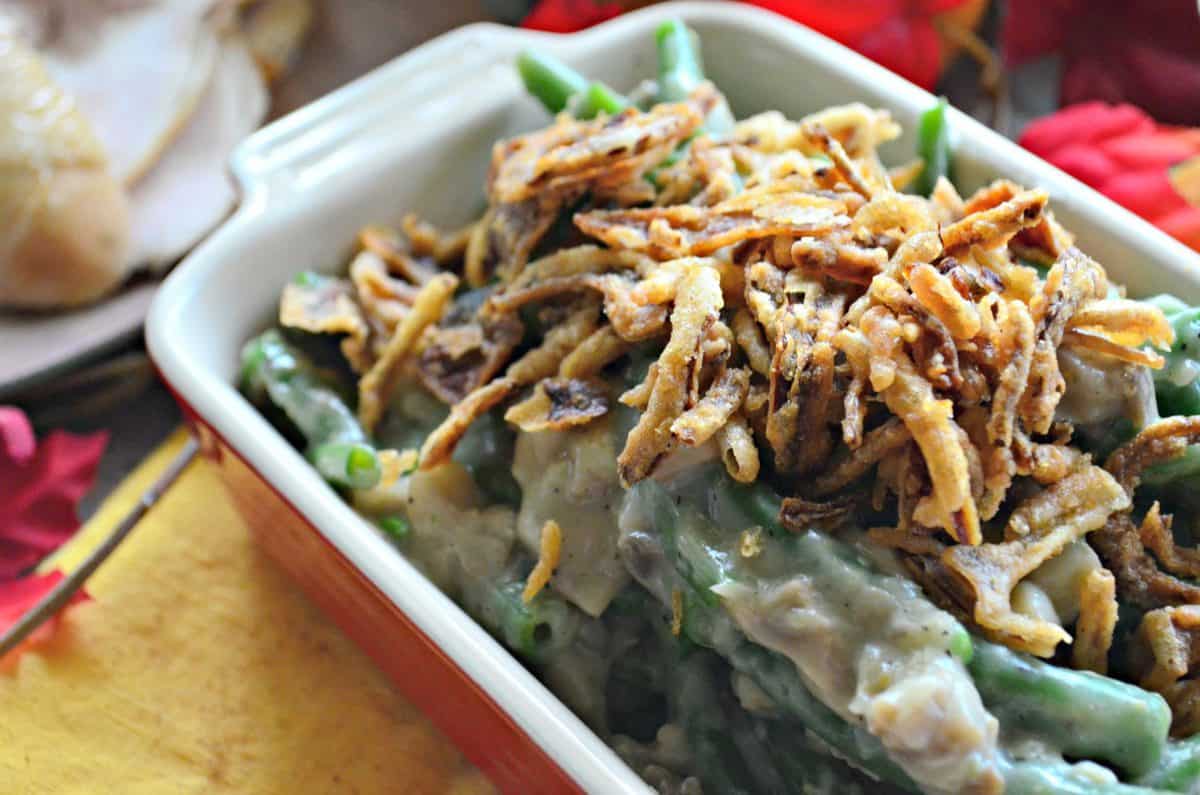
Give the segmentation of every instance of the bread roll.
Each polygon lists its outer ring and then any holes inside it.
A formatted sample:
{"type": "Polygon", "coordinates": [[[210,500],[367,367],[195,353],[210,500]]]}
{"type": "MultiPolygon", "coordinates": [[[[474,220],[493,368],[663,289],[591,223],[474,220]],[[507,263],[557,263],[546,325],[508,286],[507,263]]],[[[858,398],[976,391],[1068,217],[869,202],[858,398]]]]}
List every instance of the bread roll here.
{"type": "Polygon", "coordinates": [[[93,301],[118,286],[127,274],[130,233],[128,203],[122,188],[110,173],[104,151],[86,119],[79,113],[72,99],[51,81],[35,53],[11,37],[0,33],[0,305],[30,309],[45,309],[74,306],[93,301]]]}

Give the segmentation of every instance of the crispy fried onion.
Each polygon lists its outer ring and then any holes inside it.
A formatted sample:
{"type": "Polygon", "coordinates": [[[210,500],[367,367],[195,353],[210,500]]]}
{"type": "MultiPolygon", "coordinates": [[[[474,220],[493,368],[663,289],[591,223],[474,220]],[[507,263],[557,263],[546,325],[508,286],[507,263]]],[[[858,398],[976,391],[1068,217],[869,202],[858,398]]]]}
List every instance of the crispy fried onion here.
{"type": "Polygon", "coordinates": [[[875,276],[882,272],[888,261],[888,251],[881,247],[864,247],[856,243],[816,237],[803,237],[791,245],[790,254],[792,262],[798,267],[828,276],[838,281],[868,285],[875,276]]]}
{"type": "Polygon", "coordinates": [[[605,414],[608,409],[607,391],[602,381],[594,379],[556,378],[545,378],[536,384],[530,397],[510,407],[503,416],[505,420],[526,432],[536,432],[546,430],[562,430],[583,425],[605,414]]]}
{"type": "Polygon", "coordinates": [[[808,492],[816,497],[837,492],[859,479],[881,460],[902,448],[912,439],[911,433],[900,419],[893,417],[864,435],[862,444],[838,460],[825,472],[813,480],[808,492]]]}
{"type": "Polygon", "coordinates": [[[712,207],[685,205],[623,210],[595,210],[574,215],[575,224],[581,231],[615,248],[646,252],[660,259],[669,259],[685,256],[705,256],[740,241],[767,238],[777,235],[807,235],[824,234],[849,224],[848,207],[843,199],[797,191],[781,192],[773,188],[750,190],[712,207]]]}
{"type": "Polygon", "coordinates": [[[614,332],[626,342],[636,342],[657,336],[666,328],[668,313],[668,305],[674,298],[684,274],[698,267],[725,272],[716,261],[707,258],[685,257],[659,265],[644,279],[639,280],[635,271],[624,271],[617,273],[581,273],[550,277],[504,290],[489,299],[487,309],[492,312],[509,313],[529,303],[542,302],[567,293],[593,289],[603,295],[605,314],[614,332]]]}
{"type": "Polygon", "coordinates": [[[671,432],[672,423],[686,410],[687,394],[695,371],[702,366],[701,347],[709,328],[717,322],[723,303],[719,274],[716,269],[702,265],[688,271],[679,284],[670,320],[671,334],[654,368],[654,382],[649,394],[645,411],[627,437],[626,443],[618,458],[618,467],[622,483],[628,486],[648,476],[658,461],[675,446],[675,439],[671,432]]]}
{"type": "Polygon", "coordinates": [[[941,555],[942,564],[967,585],[974,599],[973,620],[989,635],[1012,648],[1043,657],[1051,656],[1059,642],[1070,641],[1071,637],[1061,626],[1014,611],[1011,602],[1012,591],[1019,581],[1064,549],[1068,544],[1103,526],[1112,513],[1129,508],[1130,499],[1116,479],[1098,467],[1090,466],[1064,478],[1023,503],[1013,512],[1006,529],[1007,542],[972,546],[959,545],[948,548],[941,555]]]}
{"type": "Polygon", "coordinates": [[[824,460],[832,449],[833,437],[828,428],[828,408],[834,401],[834,368],[837,349],[833,344],[846,304],[846,294],[827,290],[821,282],[805,281],[789,285],[788,291],[797,303],[789,303],[779,316],[769,384],[770,396],[765,436],[774,451],[776,467],[784,471],[802,473],[824,460]]]}
{"type": "Polygon", "coordinates": [[[523,326],[515,316],[507,314],[487,315],[455,325],[434,327],[427,332],[424,345],[417,363],[416,372],[422,384],[433,394],[448,405],[454,405],[492,379],[505,365],[523,336],[523,326]]]}
{"type": "Polygon", "coordinates": [[[724,425],[741,405],[749,388],[750,372],[743,368],[729,368],[716,378],[700,400],[691,408],[679,415],[670,426],[672,436],[686,446],[695,447],[705,443],[724,425]]]}
{"type": "MultiPolygon", "coordinates": [[[[1110,518],[1105,527],[1091,537],[1093,546],[1116,577],[1120,592],[1127,600],[1152,609],[1164,605],[1200,604],[1200,587],[1179,578],[1196,576],[1196,551],[1178,549],[1170,532],[1170,518],[1162,516],[1159,508],[1153,507],[1144,518],[1140,530],[1128,511],[1110,518]],[[1147,553],[1147,546],[1155,553],[1147,553]]],[[[1111,454],[1104,465],[1132,497],[1146,469],[1155,464],[1170,461],[1183,455],[1189,445],[1200,443],[1200,417],[1172,417],[1150,424],[1134,438],[1111,454]]]]}
{"type": "Polygon", "coordinates": [[[539,555],[537,562],[529,574],[522,592],[522,601],[526,604],[530,603],[550,581],[553,574],[559,563],[562,544],[562,529],[555,520],[547,520],[543,526],[540,534],[539,555]]]}
{"type": "Polygon", "coordinates": [[[965,254],[972,246],[990,247],[1006,243],[1021,230],[1039,223],[1049,195],[1043,190],[1036,189],[1023,192],[992,208],[968,214],[960,220],[942,228],[941,235],[943,246],[947,254],[954,256],[965,254]]]}
{"type": "Polygon", "coordinates": [[[355,299],[352,285],[344,279],[306,275],[303,281],[292,281],[285,286],[280,300],[279,321],[281,326],[319,334],[345,334],[340,344],[343,354],[356,372],[364,372],[374,359],[367,347],[370,330],[361,308],[355,299]]]}
{"type": "Polygon", "coordinates": [[[365,250],[358,253],[350,264],[349,275],[365,317],[370,327],[377,354],[403,317],[407,315],[419,289],[406,281],[389,275],[384,261],[374,253],[365,250]]]}
{"type": "Polygon", "coordinates": [[[365,227],[359,232],[358,241],[362,248],[380,257],[386,264],[390,272],[418,285],[428,282],[436,273],[434,263],[414,255],[408,242],[395,230],[373,225],[365,227]]]}
{"type": "Polygon", "coordinates": [[[859,500],[853,495],[844,495],[825,501],[817,501],[796,497],[783,498],[779,515],[780,524],[790,532],[801,533],[814,529],[831,532],[853,524],[859,500]]]}
{"type": "Polygon", "coordinates": [[[458,284],[458,279],[450,273],[441,273],[425,284],[415,298],[412,309],[397,326],[378,359],[371,368],[359,381],[359,395],[358,418],[369,434],[381,417],[395,384],[401,365],[410,354],[424,330],[438,321],[458,284]]]}
{"type": "Polygon", "coordinates": [[[1106,674],[1108,666],[1108,652],[1111,646],[1118,616],[1115,579],[1111,572],[1101,568],[1092,570],[1084,577],[1080,590],[1080,612],[1075,629],[1076,635],[1072,650],[1072,666],[1077,669],[1093,671],[1100,674],[1106,674]]]}
{"type": "Polygon", "coordinates": [[[1082,305],[1071,317],[1062,339],[1064,345],[1087,349],[1106,356],[1160,370],[1165,364],[1163,356],[1140,347],[1148,343],[1168,351],[1174,338],[1174,331],[1161,311],[1146,303],[1117,298],[1095,300],[1082,305]]]}
{"type": "Polygon", "coordinates": [[[1032,431],[1043,433],[1049,429],[1056,408],[1066,388],[1057,361],[1057,351],[1071,318],[1084,302],[1104,296],[1106,280],[1103,272],[1096,263],[1073,247],[1063,254],[1050,270],[1041,291],[1030,303],[1030,312],[1035,325],[1035,342],[1028,385],[1021,401],[1020,414],[1026,425],[1032,431]]]}
{"type": "Polygon", "coordinates": [[[520,386],[514,378],[503,377],[491,381],[475,390],[453,406],[448,417],[426,439],[420,451],[420,470],[432,469],[448,460],[462,436],[476,419],[510,396],[520,386]]]}
{"type": "Polygon", "coordinates": [[[1200,679],[1187,677],[1196,672],[1195,667],[1200,661],[1200,605],[1189,604],[1151,610],[1144,615],[1137,631],[1132,649],[1132,663],[1139,676],[1139,684],[1145,689],[1161,693],[1166,699],[1172,710],[1172,735],[1188,736],[1200,730],[1200,679]]]}
{"type": "Polygon", "coordinates": [[[716,438],[727,473],[737,482],[750,483],[756,480],[760,470],[760,460],[751,429],[746,418],[740,411],[731,416],[725,424],[718,429],[716,438]]]}
{"type": "Polygon", "coordinates": [[[421,469],[428,469],[438,466],[450,457],[459,441],[474,420],[511,396],[521,387],[551,376],[558,370],[565,357],[593,332],[597,324],[599,310],[595,303],[585,301],[568,310],[563,321],[546,333],[541,344],[531,349],[509,366],[504,377],[492,381],[477,388],[453,406],[449,415],[427,438],[421,450],[421,469]]]}
{"type": "MultiPolygon", "coordinates": [[[[1018,254],[1039,264],[1050,265],[1074,244],[1074,237],[1064,230],[1054,219],[1052,214],[1046,210],[1039,222],[1023,229],[1013,238],[1010,245],[1018,254]]],[[[1022,193],[1021,187],[1008,180],[1001,179],[981,188],[966,201],[963,207],[964,214],[979,212],[993,208],[1016,197],[1022,193]]]]}
{"type": "MultiPolygon", "coordinates": [[[[953,418],[953,407],[950,400],[936,398],[931,382],[919,373],[911,357],[895,346],[902,332],[894,318],[885,311],[870,310],[863,318],[861,326],[869,342],[872,384],[892,413],[901,419],[918,445],[930,476],[932,494],[917,503],[917,521],[922,524],[941,527],[961,543],[978,544],[981,539],[977,506],[971,492],[967,457],[960,439],[963,434],[953,418]]],[[[850,335],[842,333],[843,340],[853,339],[850,335]]]]}
{"type": "Polygon", "coordinates": [[[614,116],[582,122],[560,114],[556,123],[545,129],[497,143],[493,151],[488,193],[494,202],[509,203],[585,186],[606,191],[629,181],[662,160],[698,128],[719,97],[710,84],[704,84],[685,102],[658,105],[646,114],[632,107],[614,116]]]}
{"type": "Polygon", "coordinates": [[[995,361],[999,374],[992,398],[991,412],[987,424],[987,435],[989,443],[1006,447],[1011,445],[1019,400],[1026,391],[1035,348],[1035,330],[1032,318],[1026,305],[1017,301],[996,301],[995,306],[995,361]]]}

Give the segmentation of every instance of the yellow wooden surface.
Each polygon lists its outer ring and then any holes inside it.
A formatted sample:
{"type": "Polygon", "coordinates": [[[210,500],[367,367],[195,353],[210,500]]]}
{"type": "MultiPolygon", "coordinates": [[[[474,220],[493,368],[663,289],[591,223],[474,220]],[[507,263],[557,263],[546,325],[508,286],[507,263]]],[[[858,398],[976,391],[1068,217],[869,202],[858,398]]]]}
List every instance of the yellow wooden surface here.
{"type": "MultiPolygon", "coordinates": [[[[492,788],[347,639],[320,614],[253,543],[207,461],[195,462],[88,586],[96,601],[72,609],[50,645],[24,655],[0,677],[0,793],[69,793],[139,795],[143,793],[456,793],[488,792],[492,788]]],[[[55,563],[67,567],[79,560],[155,479],[184,441],[178,432],[127,479],[55,563]]]]}

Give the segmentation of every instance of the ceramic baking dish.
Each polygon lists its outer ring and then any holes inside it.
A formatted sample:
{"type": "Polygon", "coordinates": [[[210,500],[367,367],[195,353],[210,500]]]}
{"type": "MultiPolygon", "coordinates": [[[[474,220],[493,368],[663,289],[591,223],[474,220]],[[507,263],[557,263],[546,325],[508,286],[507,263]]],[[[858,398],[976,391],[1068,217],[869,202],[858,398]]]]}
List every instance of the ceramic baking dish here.
{"type": "MultiPolygon", "coordinates": [[[[239,149],[232,164],[244,195],[239,211],[168,279],[152,306],[147,331],[150,353],[262,543],[308,593],[501,788],[510,792],[643,792],[646,787],[613,753],[530,674],[350,509],[232,386],[240,344],[269,323],[282,285],[301,268],[330,271],[343,267],[356,230],[366,222],[394,219],[409,209],[447,227],[467,221],[482,207],[481,188],[492,141],[547,123],[544,111],[525,95],[510,64],[516,52],[534,43],[621,90],[654,72],[653,29],[668,16],[682,16],[702,36],[707,72],[728,95],[738,116],[775,107],[793,118],[828,105],[857,100],[889,109],[908,130],[932,96],[823,37],[772,14],[739,5],[686,3],[655,6],[576,35],[557,37],[490,25],[473,25],[442,36],[257,133],[239,149]]],[[[1169,289],[1192,302],[1200,301],[1200,256],[961,113],[952,113],[959,181],[967,191],[1000,174],[1050,190],[1054,211],[1079,237],[1079,244],[1139,294],[1169,289]]],[[[897,162],[913,152],[912,134],[890,146],[897,162]]]]}

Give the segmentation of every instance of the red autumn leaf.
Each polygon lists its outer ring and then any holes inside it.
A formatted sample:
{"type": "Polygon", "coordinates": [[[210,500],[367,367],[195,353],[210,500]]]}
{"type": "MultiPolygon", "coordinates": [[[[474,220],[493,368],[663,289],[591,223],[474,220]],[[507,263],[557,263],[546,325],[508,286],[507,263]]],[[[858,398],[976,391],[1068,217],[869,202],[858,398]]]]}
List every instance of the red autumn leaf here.
{"type": "Polygon", "coordinates": [[[936,84],[943,68],[943,54],[940,37],[929,15],[911,14],[892,17],[881,25],[847,44],[857,51],[922,87],[932,89],[936,84]]]}
{"type": "Polygon", "coordinates": [[[37,445],[27,418],[17,409],[0,406],[0,582],[16,577],[29,570],[73,535],[79,525],[77,503],[90,489],[109,435],[103,432],[82,436],[60,431],[51,432],[37,445]]]}
{"type": "Polygon", "coordinates": [[[1141,216],[1188,245],[1200,249],[1200,208],[1189,203],[1172,177],[1171,168],[1200,156],[1200,130],[1158,125],[1142,111],[1129,105],[1112,106],[1101,102],[1088,102],[1066,108],[1034,122],[1025,130],[1020,139],[1022,145],[1141,216]]]}
{"type": "MultiPolygon", "coordinates": [[[[0,634],[4,633],[41,600],[64,576],[60,570],[41,575],[34,575],[6,582],[0,582],[0,634]]],[[[56,631],[61,620],[61,611],[37,628],[11,653],[0,659],[0,663],[7,663],[13,660],[20,652],[49,640],[56,631]]],[[[82,588],[72,598],[69,604],[74,604],[92,599],[82,588]]]]}
{"type": "Polygon", "coordinates": [[[557,33],[568,33],[578,31],[607,20],[619,15],[623,10],[618,2],[595,2],[591,0],[540,0],[522,22],[523,27],[557,33]]]}
{"type": "MultiPolygon", "coordinates": [[[[745,0],[750,4],[776,12],[808,26],[852,48],[912,81],[927,88],[933,88],[942,70],[947,49],[934,24],[937,16],[969,6],[981,11],[986,0],[861,0],[852,4],[841,0],[745,0]]],[[[621,10],[619,3],[599,3],[586,0],[540,0],[523,23],[524,27],[557,32],[575,31],[616,16],[621,10]]]]}
{"type": "Polygon", "coordinates": [[[1161,121],[1177,124],[1200,125],[1200,17],[1195,0],[1016,0],[1010,1],[1002,35],[1007,60],[1015,65],[1039,56],[1054,53],[1062,56],[1061,103],[1068,105],[1090,100],[1133,103],[1145,109],[1161,121]]]}

